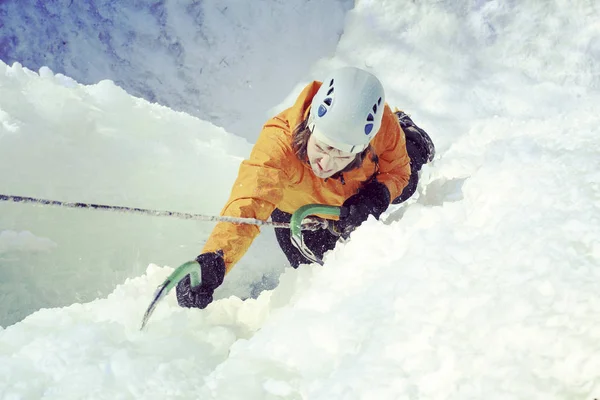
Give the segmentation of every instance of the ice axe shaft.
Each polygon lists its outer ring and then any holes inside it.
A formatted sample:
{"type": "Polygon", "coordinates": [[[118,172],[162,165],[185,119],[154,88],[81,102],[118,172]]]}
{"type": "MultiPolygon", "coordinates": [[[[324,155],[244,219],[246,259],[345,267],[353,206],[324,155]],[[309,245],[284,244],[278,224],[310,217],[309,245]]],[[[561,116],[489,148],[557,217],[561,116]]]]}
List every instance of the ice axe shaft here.
{"type": "MultiPolygon", "coordinates": [[[[323,261],[318,257],[304,244],[301,231],[302,223],[308,216],[317,214],[319,215],[340,216],[340,207],[316,204],[310,204],[299,208],[292,216],[289,224],[290,228],[290,239],[295,247],[309,260],[323,265],[323,261]]],[[[201,270],[202,266],[196,261],[188,261],[177,268],[158,287],[151,302],[144,315],[140,330],[144,329],[160,300],[164,298],[185,276],[190,275],[191,282],[191,288],[196,287],[201,284],[201,270]]]]}
{"type": "Polygon", "coordinates": [[[191,281],[191,286],[196,287],[201,283],[200,270],[201,267],[197,261],[189,261],[178,267],[157,289],[150,304],[145,313],[142,322],[140,330],[143,330],[153,312],[161,299],[163,299],[169,292],[172,289],[177,285],[179,281],[189,274],[191,281]]]}

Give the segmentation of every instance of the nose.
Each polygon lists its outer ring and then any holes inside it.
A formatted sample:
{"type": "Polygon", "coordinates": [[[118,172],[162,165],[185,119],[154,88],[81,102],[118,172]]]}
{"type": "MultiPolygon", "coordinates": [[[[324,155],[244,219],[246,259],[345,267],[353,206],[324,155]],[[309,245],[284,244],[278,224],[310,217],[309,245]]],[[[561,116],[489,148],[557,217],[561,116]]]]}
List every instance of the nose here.
{"type": "Polygon", "coordinates": [[[319,164],[324,171],[331,169],[331,165],[332,159],[329,155],[323,155],[323,156],[320,161],[319,164]]]}

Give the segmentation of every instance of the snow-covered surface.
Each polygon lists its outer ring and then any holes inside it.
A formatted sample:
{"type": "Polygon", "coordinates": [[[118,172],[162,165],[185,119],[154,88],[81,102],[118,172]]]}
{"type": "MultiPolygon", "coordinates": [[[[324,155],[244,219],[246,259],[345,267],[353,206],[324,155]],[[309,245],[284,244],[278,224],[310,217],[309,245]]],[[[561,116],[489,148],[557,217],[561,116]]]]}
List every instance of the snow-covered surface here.
{"type": "MultiPolygon", "coordinates": [[[[251,144],[207,122],[133,97],[107,80],[91,86],[82,86],[43,67],[39,75],[18,66],[0,65],[0,144],[0,168],[4,173],[0,177],[0,193],[21,195],[66,201],[128,206],[216,215],[227,199],[241,160],[250,153],[251,144]]],[[[143,274],[149,263],[169,264],[193,258],[201,249],[214,224],[133,215],[4,203],[0,203],[0,327],[11,324],[42,307],[56,307],[106,296],[127,278],[143,274]],[[26,251],[32,237],[38,237],[38,251],[26,251]],[[54,246],[39,247],[40,237],[52,242],[54,246]]],[[[250,282],[260,280],[267,271],[282,271],[286,258],[278,253],[259,272],[243,266],[259,262],[260,242],[274,240],[273,231],[259,238],[257,253],[253,250],[227,285],[240,287],[232,292],[242,296],[250,296],[250,282]]]]}
{"type": "MultiPolygon", "coordinates": [[[[419,194],[406,205],[391,208],[382,223],[371,219],[352,235],[352,240],[326,255],[326,266],[309,265],[282,273],[278,287],[244,302],[250,283],[269,286],[282,269],[283,260],[270,230],[265,229],[251,252],[230,274],[215,303],[203,311],[180,309],[171,294],[159,305],[145,332],[138,331],[140,320],[155,288],[176,265],[194,256],[211,228],[201,223],[0,203],[1,262],[2,306],[13,299],[65,296],[122,281],[107,297],[39,311],[0,331],[0,397],[11,399],[119,398],[312,399],[591,399],[600,398],[600,32],[598,6],[593,2],[550,2],[440,1],[409,2],[360,0],[346,20],[345,31],[331,59],[318,61],[297,86],[331,67],[346,64],[367,65],[383,79],[390,103],[406,109],[433,137],[439,150],[435,162],[424,169],[419,194]],[[156,257],[144,274],[135,272],[125,251],[156,257]]],[[[131,97],[108,81],[86,87],[43,69],[39,76],[20,67],[0,64],[0,189],[20,194],[208,213],[218,212],[249,144],[210,124],[131,97]]],[[[298,93],[290,91],[286,104],[298,93]]]]}
{"type": "Polygon", "coordinates": [[[289,93],[295,81],[304,77],[315,61],[334,52],[344,26],[344,17],[353,4],[353,0],[322,0],[316,1],[294,0],[255,0],[248,2],[236,0],[130,1],[101,0],[89,1],[58,0],[50,1],[8,0],[0,2],[0,59],[10,65],[15,61],[32,70],[45,66],[87,85],[108,78],[131,94],[195,116],[223,127],[229,132],[254,141],[268,114],[267,110],[276,105],[289,93]]]}

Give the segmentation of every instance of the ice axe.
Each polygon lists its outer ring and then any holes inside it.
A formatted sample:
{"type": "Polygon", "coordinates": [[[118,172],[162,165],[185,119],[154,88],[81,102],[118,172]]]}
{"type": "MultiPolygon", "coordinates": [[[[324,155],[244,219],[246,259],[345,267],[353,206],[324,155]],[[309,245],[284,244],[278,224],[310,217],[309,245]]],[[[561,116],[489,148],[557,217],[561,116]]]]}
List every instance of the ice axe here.
{"type": "MultiPolygon", "coordinates": [[[[340,207],[317,204],[310,204],[300,207],[292,216],[289,225],[291,242],[308,260],[323,265],[323,261],[312,252],[304,243],[302,234],[302,230],[307,228],[302,224],[306,217],[314,215],[323,215],[335,217],[339,217],[340,213],[340,207]]],[[[144,328],[160,300],[164,298],[179,282],[188,275],[190,275],[190,284],[192,288],[201,284],[201,266],[196,260],[186,262],[174,270],[157,289],[150,304],[145,313],[142,322],[140,330],[144,328]]],[[[321,222],[321,226],[315,229],[328,227],[326,218],[322,220],[316,220],[321,222]]]]}
{"type": "MultiPolygon", "coordinates": [[[[78,202],[69,202],[30,197],[0,194],[0,202],[27,203],[68,208],[87,209],[146,215],[151,216],[172,217],[181,219],[214,222],[226,222],[238,224],[246,224],[268,226],[276,228],[290,228],[290,238],[292,243],[308,260],[323,265],[323,261],[312,252],[304,243],[302,235],[302,230],[330,229],[328,220],[320,218],[307,218],[308,216],[321,215],[336,217],[340,216],[341,207],[317,204],[309,204],[301,207],[293,214],[289,223],[238,217],[220,216],[210,216],[198,214],[159,210],[78,202]]],[[[160,300],[166,296],[172,288],[176,286],[178,282],[186,276],[190,274],[191,286],[195,287],[201,284],[200,265],[196,260],[185,263],[178,267],[158,288],[143,318],[141,329],[143,329],[160,300]]]]}

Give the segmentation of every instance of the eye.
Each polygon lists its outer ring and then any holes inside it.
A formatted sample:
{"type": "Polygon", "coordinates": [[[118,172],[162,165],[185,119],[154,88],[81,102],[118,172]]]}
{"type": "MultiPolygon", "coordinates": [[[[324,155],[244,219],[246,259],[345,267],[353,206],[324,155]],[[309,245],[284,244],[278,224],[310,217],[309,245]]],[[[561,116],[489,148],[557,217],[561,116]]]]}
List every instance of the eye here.
{"type": "Polygon", "coordinates": [[[338,160],[346,161],[350,160],[354,158],[354,155],[337,155],[336,158],[340,159],[338,160]]]}

